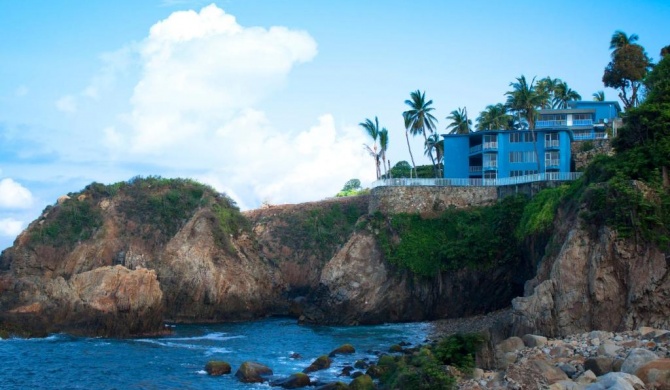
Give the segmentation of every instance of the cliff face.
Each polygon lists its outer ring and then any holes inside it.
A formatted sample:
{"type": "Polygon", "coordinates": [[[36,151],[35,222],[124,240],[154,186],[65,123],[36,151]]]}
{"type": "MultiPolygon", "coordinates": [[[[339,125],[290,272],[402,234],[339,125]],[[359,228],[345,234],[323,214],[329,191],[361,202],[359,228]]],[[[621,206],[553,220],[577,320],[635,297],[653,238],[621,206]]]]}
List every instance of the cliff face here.
{"type": "Polygon", "coordinates": [[[595,330],[620,331],[634,329],[640,326],[650,326],[664,329],[670,327],[670,276],[669,269],[670,257],[655,246],[632,238],[621,238],[617,232],[604,226],[595,234],[586,230],[583,221],[574,213],[556,221],[559,226],[553,241],[559,247],[544,258],[535,277],[527,283],[525,296],[513,299],[513,334],[537,333],[553,337],[595,330]]]}

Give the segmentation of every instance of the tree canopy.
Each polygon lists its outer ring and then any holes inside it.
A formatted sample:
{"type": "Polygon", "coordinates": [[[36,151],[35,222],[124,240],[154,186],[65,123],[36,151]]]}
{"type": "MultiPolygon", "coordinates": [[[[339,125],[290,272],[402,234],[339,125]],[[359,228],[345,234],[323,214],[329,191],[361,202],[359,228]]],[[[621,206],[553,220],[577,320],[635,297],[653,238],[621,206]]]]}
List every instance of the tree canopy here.
{"type": "Polygon", "coordinates": [[[651,61],[645,52],[643,47],[635,43],[639,37],[635,34],[628,36],[621,31],[616,31],[611,39],[610,48],[613,50],[611,56],[612,59],[606,67],[602,79],[605,86],[619,90],[619,96],[626,110],[639,105],[640,101],[639,97],[641,85],[651,66],[651,61]]]}

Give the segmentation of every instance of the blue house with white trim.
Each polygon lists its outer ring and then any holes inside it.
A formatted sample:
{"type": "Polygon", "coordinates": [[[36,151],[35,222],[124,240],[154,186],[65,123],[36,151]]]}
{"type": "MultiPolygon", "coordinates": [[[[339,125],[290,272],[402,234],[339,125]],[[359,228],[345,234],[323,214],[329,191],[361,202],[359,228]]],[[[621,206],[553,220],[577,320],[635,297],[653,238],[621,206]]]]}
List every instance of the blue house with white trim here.
{"type": "Polygon", "coordinates": [[[443,135],[444,143],[444,179],[503,179],[539,174],[549,177],[571,172],[571,145],[572,141],[607,138],[607,130],[618,116],[621,110],[617,102],[602,102],[578,101],[569,103],[568,109],[552,110],[540,110],[534,131],[525,130],[513,131],[500,130],[475,132],[463,135],[453,134],[443,135]]]}

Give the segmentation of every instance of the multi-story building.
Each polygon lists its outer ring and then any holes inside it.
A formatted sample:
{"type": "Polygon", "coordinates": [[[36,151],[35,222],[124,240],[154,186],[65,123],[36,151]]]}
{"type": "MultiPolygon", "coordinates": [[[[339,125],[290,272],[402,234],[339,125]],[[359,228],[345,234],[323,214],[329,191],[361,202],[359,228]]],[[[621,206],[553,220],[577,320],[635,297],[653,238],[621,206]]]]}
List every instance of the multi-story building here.
{"type": "Polygon", "coordinates": [[[556,180],[564,174],[571,172],[571,141],[580,140],[606,138],[612,123],[618,116],[620,109],[617,102],[595,102],[579,101],[570,103],[568,109],[554,110],[540,110],[535,130],[509,131],[504,130],[475,132],[462,135],[444,135],[444,179],[499,179],[520,177],[539,174],[546,178],[556,180]]]}

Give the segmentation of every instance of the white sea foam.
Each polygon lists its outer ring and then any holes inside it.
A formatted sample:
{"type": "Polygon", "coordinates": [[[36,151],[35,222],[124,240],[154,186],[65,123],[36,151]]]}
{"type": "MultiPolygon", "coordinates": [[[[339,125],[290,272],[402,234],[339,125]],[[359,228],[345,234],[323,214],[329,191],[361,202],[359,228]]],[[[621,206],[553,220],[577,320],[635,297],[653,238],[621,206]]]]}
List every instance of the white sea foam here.
{"type": "Polygon", "coordinates": [[[213,347],[215,348],[209,348],[205,354],[208,356],[210,355],[217,354],[223,354],[232,353],[233,351],[229,349],[225,348],[217,347],[213,347]]]}
{"type": "Polygon", "coordinates": [[[242,335],[230,336],[224,336],[228,333],[220,332],[216,332],[214,333],[210,333],[202,336],[188,337],[162,338],[162,340],[180,341],[201,340],[208,340],[223,341],[231,339],[242,338],[247,337],[242,335]]]}
{"type": "Polygon", "coordinates": [[[204,370],[198,370],[200,371],[196,371],[196,373],[201,375],[205,375],[208,373],[204,370]]]}

